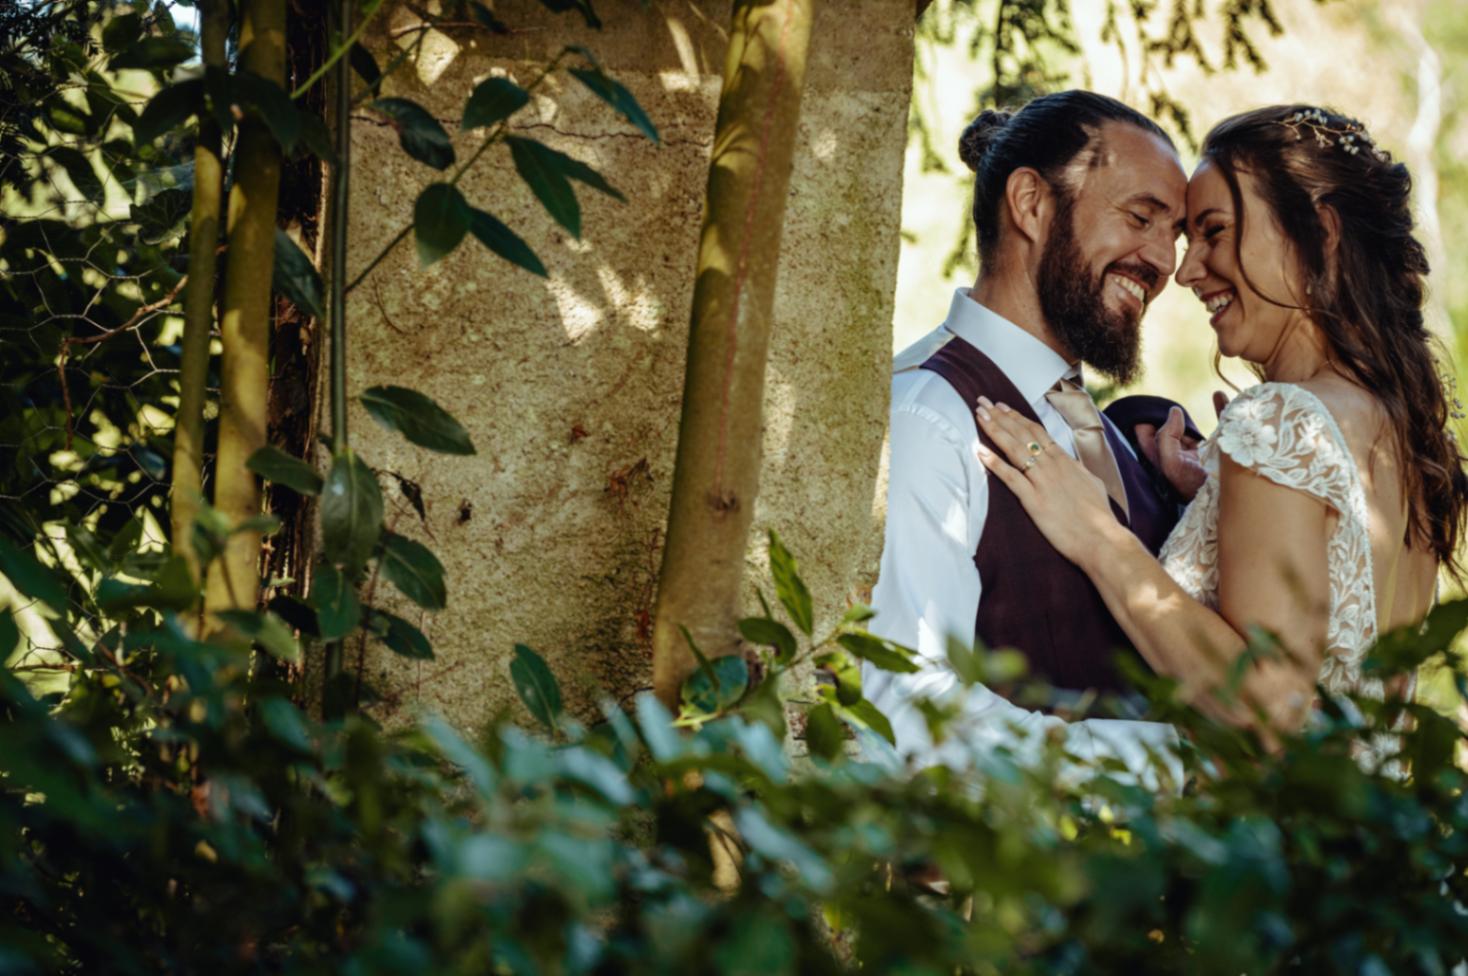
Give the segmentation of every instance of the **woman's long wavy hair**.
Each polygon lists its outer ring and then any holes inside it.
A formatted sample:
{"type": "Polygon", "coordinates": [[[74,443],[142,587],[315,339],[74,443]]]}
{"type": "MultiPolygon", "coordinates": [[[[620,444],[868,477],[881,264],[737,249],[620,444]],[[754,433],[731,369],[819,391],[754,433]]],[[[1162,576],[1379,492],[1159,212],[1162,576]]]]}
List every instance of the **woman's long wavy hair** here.
{"type": "MultiPolygon", "coordinates": [[[[1463,455],[1449,425],[1456,407],[1444,382],[1422,311],[1428,262],[1424,248],[1414,235],[1410,201],[1411,177],[1406,166],[1376,148],[1357,120],[1307,104],[1265,107],[1227,118],[1207,133],[1201,158],[1215,165],[1229,187],[1236,215],[1235,256],[1247,282],[1259,294],[1242,262],[1244,202],[1237,173],[1247,171],[1295,251],[1308,286],[1305,310],[1322,331],[1334,362],[1379,400],[1386,414],[1392,446],[1399,461],[1408,507],[1406,544],[1430,550],[1460,580],[1464,577],[1457,552],[1468,510],[1468,482],[1463,455]],[[1320,211],[1328,206],[1338,218],[1339,234],[1333,250],[1320,211]]],[[[1264,296],[1279,306],[1299,307],[1264,296]]]]}

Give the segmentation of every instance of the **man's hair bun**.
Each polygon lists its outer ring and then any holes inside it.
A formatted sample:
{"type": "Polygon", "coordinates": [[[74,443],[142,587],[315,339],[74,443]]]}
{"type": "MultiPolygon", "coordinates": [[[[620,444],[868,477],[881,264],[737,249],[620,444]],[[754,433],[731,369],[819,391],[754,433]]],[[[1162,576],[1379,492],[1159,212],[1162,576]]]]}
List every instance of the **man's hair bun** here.
{"type": "Polygon", "coordinates": [[[966,127],[959,141],[959,154],[962,161],[973,171],[977,173],[987,150],[1009,122],[1013,113],[1000,110],[985,110],[966,127]]]}

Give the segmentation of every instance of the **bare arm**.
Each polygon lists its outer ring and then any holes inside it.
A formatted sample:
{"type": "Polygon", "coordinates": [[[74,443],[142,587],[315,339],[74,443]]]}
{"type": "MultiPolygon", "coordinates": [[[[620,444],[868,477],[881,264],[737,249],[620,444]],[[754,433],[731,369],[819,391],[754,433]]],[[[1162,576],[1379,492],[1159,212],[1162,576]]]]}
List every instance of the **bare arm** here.
{"type": "Polygon", "coordinates": [[[1042,430],[1011,411],[987,408],[980,416],[980,425],[993,447],[982,460],[1017,496],[1052,544],[1089,574],[1116,619],[1154,670],[1179,680],[1185,698],[1208,713],[1236,724],[1253,724],[1252,707],[1263,709],[1273,727],[1296,728],[1306,715],[1325,643],[1329,586],[1326,553],[1329,507],[1309,494],[1274,483],[1224,458],[1220,466],[1220,607],[1217,612],[1188,596],[1134,535],[1112,517],[1101,482],[1059,450],[1048,448],[1026,474],[1018,466],[1028,457],[1027,442],[1047,443],[1042,430]],[[1246,707],[1230,702],[1226,690],[1235,661],[1245,651],[1247,632],[1256,626],[1280,635],[1286,659],[1255,662],[1242,673],[1239,696],[1246,707]]]}

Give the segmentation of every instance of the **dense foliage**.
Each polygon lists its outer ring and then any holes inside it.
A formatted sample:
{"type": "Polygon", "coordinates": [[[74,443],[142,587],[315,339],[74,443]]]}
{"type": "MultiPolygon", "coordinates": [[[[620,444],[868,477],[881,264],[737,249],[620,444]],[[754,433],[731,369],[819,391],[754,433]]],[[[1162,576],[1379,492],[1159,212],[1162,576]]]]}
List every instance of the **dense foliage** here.
{"type": "MultiPolygon", "coordinates": [[[[349,641],[376,640],[409,659],[433,654],[419,629],[363,597],[378,576],[427,613],[444,606],[447,581],[429,549],[382,527],[381,473],[341,443],[322,468],[274,447],[250,459],[280,512],[320,498],[323,540],[299,587],[272,586],[264,606],[224,611],[230,629],[200,636],[200,589],[181,553],[210,565],[233,533],[277,528],[271,516],[235,525],[205,506],[185,538],[165,538],[178,325],[170,314],[185,275],[194,119],[208,115],[229,135],[240,117],[268,120],[282,150],[330,159],[332,135],[300,91],[187,65],[195,44],[162,6],[105,2],[0,6],[0,181],[10,213],[0,252],[0,574],[16,592],[0,626],[0,972],[98,972],[731,972],[1449,972],[1468,944],[1468,810],[1458,727],[1425,707],[1357,701],[1360,720],[1336,706],[1276,752],[1172,703],[1167,683],[1149,684],[1157,714],[1188,732],[1189,785],[1180,793],[1145,791],[1111,769],[1087,770],[1053,744],[1033,765],[996,752],[971,776],[866,761],[851,737],[890,738],[888,722],[862,695],[859,662],[909,672],[912,653],[866,633],[858,606],[828,635],[815,634],[810,595],[789,552],[770,538],[774,608],[740,624],[749,653],[701,663],[674,715],[650,698],[605,706],[594,722],[567,712],[556,680],[533,649],[517,648],[509,673],[534,727],[503,718],[467,737],[431,715],[403,730],[381,730],[352,707],[369,689],[343,670],[322,709],[304,701],[299,665],[349,641]],[[1413,724],[1398,740],[1407,777],[1363,770],[1353,748],[1406,713],[1413,724]],[[789,699],[812,664],[825,676],[809,702],[789,699]],[[789,715],[807,755],[791,759],[789,715]]],[[[356,46],[334,46],[358,74],[356,99],[395,124],[411,157],[447,175],[403,211],[425,264],[472,236],[528,273],[544,270],[516,235],[455,188],[464,168],[441,125],[413,102],[377,97],[386,72],[356,46]]],[[[591,168],[504,128],[531,88],[494,78],[465,94],[464,127],[484,129],[568,232],[581,226],[572,182],[615,193],[591,168]]],[[[363,391],[367,413],[420,448],[455,456],[475,450],[464,428],[429,399],[400,387],[363,391]]],[[[1421,633],[1389,635],[1373,660],[1391,674],[1444,654],[1468,623],[1468,603],[1442,605],[1421,633]]],[[[274,256],[280,314],[321,317],[327,289],[308,254],[281,233],[274,256]]],[[[652,139],[655,125],[585,49],[569,49],[545,70],[566,71],[652,139]]],[[[1014,675],[1013,656],[955,653],[954,668],[966,683],[1014,675]]],[[[455,3],[443,16],[485,30],[505,30],[486,5],[455,3]]],[[[544,0],[547,7],[596,21],[587,0],[544,0]]],[[[936,735],[948,726],[943,702],[927,709],[936,735]]]]}

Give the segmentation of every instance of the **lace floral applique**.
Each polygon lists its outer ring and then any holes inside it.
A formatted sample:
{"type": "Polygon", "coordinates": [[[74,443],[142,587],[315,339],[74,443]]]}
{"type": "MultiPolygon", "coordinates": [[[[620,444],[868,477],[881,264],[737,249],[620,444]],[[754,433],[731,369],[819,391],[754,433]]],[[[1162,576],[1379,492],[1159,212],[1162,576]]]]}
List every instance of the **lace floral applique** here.
{"type": "MultiPolygon", "coordinates": [[[[1385,691],[1380,680],[1361,677],[1361,661],[1376,636],[1376,606],[1365,490],[1347,444],[1328,408],[1311,392],[1293,384],[1264,383],[1245,391],[1225,409],[1216,432],[1201,448],[1201,460],[1210,475],[1164,545],[1159,558],[1167,572],[1191,596],[1215,610],[1218,606],[1218,528],[1220,451],[1236,463],[1285,486],[1306,492],[1330,505],[1340,516],[1326,547],[1331,589],[1326,653],[1318,680],[1327,691],[1381,696],[1385,691]]],[[[1372,747],[1373,754],[1388,747],[1372,747]]]]}

